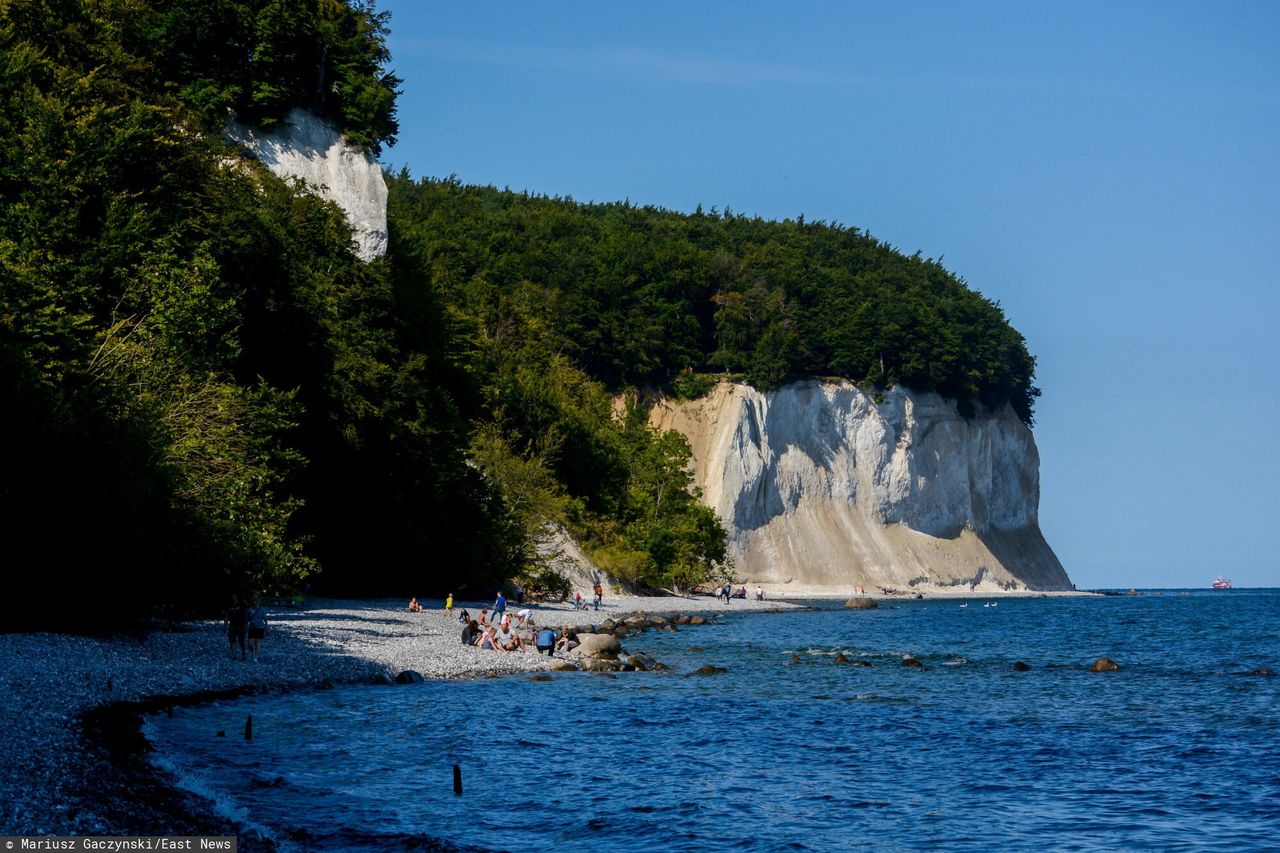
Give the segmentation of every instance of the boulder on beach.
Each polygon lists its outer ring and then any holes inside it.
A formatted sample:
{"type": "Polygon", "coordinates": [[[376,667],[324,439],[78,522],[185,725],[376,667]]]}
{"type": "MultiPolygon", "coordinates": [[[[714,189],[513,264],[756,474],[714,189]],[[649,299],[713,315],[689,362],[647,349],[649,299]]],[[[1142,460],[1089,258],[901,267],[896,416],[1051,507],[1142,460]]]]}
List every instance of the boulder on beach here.
{"type": "Polygon", "coordinates": [[[689,617],[688,624],[693,625],[702,625],[706,623],[706,618],[700,615],[694,615],[689,617]]]}
{"type": "Polygon", "coordinates": [[[1116,661],[1107,657],[1100,657],[1094,661],[1090,668],[1092,672],[1102,672],[1119,670],[1119,666],[1116,661]]]}
{"type": "Polygon", "coordinates": [[[573,671],[577,671],[578,669],[574,664],[568,661],[560,660],[555,660],[550,666],[550,670],[558,672],[573,671]]]}
{"type": "Polygon", "coordinates": [[[395,678],[396,684],[414,684],[421,683],[425,680],[420,673],[412,670],[406,670],[399,673],[395,678]]]}
{"type": "Polygon", "coordinates": [[[621,650],[621,644],[618,638],[610,634],[600,633],[578,633],[579,645],[572,650],[569,654],[581,657],[591,658],[608,657],[616,657],[621,650]]]}
{"type": "Polygon", "coordinates": [[[844,607],[848,609],[874,609],[878,607],[878,603],[875,599],[868,597],[854,597],[849,599],[845,602],[844,607]]]}

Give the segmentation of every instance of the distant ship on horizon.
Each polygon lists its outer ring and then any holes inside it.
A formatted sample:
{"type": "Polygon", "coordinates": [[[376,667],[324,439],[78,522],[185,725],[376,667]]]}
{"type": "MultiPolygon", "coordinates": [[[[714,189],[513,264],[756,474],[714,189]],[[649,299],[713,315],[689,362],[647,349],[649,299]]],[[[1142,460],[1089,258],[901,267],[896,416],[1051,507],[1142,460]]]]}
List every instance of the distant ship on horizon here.
{"type": "Polygon", "coordinates": [[[1222,576],[1218,576],[1212,585],[1212,589],[1232,589],[1232,584],[1230,580],[1222,576]]]}

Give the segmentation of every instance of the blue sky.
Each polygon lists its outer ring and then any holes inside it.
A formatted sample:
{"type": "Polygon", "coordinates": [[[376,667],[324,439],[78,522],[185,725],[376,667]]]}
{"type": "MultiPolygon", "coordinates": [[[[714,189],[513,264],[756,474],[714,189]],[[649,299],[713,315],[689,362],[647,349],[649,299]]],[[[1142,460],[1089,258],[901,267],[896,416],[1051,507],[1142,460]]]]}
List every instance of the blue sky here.
{"type": "Polygon", "coordinates": [[[1276,530],[1280,476],[1280,332],[1280,3],[611,3],[593,2],[444,4],[379,0],[391,14],[393,67],[406,83],[399,103],[400,139],[382,160],[412,172],[593,201],[624,200],[688,211],[700,204],[770,218],[804,217],[859,227],[904,251],[936,258],[1003,308],[1038,359],[1041,526],[1077,586],[1204,586],[1223,573],[1240,586],[1280,586],[1276,530]]]}

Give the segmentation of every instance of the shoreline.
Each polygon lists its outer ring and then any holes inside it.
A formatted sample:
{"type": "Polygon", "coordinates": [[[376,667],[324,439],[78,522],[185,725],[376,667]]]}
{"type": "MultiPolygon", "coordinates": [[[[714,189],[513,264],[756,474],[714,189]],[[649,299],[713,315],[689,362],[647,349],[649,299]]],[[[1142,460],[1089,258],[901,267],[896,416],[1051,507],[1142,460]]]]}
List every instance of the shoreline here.
{"type": "MultiPolygon", "coordinates": [[[[176,707],[269,692],[332,687],[336,684],[389,684],[400,671],[412,670],[432,679],[471,678],[545,671],[558,659],[532,653],[504,653],[461,647],[456,613],[465,606],[474,616],[491,602],[458,602],[453,616],[445,615],[442,600],[423,600],[424,612],[410,614],[402,601],[316,599],[303,609],[273,608],[260,663],[232,659],[222,622],[200,621],[158,630],[141,640],[129,636],[105,639],[46,633],[0,635],[0,653],[8,662],[0,707],[6,724],[0,732],[0,826],[9,834],[39,835],[240,834],[246,849],[272,849],[274,844],[218,815],[206,800],[175,785],[174,780],[148,760],[149,744],[140,732],[144,716],[176,707]]],[[[571,602],[529,605],[539,625],[586,624],[635,614],[776,612],[803,609],[807,600],[843,600],[859,594],[811,590],[766,591],[765,601],[754,601],[755,586],[748,586],[748,598],[727,604],[711,596],[607,596],[600,610],[575,610],[571,602]]],[[[939,599],[1083,596],[1085,592],[967,591],[923,594],[939,599]]],[[[879,591],[862,596],[884,601],[916,599],[916,591],[888,595],[879,591]]],[[[439,849],[465,849],[444,843],[439,849]]]]}
{"type": "MultiPolygon", "coordinates": [[[[471,678],[546,671],[556,659],[533,653],[505,653],[462,647],[456,613],[464,606],[475,615],[490,602],[458,602],[453,616],[445,615],[442,600],[425,600],[422,613],[408,613],[403,601],[314,600],[304,609],[272,608],[260,662],[232,659],[223,623],[209,620],[154,631],[144,639],[126,636],[107,639],[48,633],[0,634],[0,653],[7,662],[0,694],[0,764],[0,826],[6,834],[40,836],[140,835],[240,835],[246,849],[274,849],[253,832],[242,833],[201,797],[176,787],[174,780],[148,760],[149,745],[140,731],[144,716],[176,707],[269,692],[330,687],[336,684],[389,684],[400,671],[413,670],[430,679],[471,678]]],[[[531,605],[536,623],[550,625],[594,623],[635,613],[710,613],[727,606],[712,597],[658,597],[608,596],[600,610],[575,611],[570,603],[531,605]]],[[[735,603],[734,609],[770,612],[800,608],[796,602],[735,603]]],[[[445,844],[437,849],[466,849],[445,844]]]]}

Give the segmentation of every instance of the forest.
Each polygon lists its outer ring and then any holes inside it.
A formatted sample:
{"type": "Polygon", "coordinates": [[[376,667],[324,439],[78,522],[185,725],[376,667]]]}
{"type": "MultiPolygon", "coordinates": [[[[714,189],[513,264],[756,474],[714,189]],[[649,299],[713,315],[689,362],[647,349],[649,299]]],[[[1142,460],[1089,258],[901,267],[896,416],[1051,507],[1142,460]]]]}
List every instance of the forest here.
{"type": "Polygon", "coordinates": [[[855,229],[802,221],[768,222],[717,211],[683,214],[624,203],[593,205],[403,174],[390,177],[389,254],[367,265],[352,255],[350,232],[338,208],[273,177],[224,140],[226,118],[271,127],[296,106],[318,113],[373,155],[395,141],[398,80],[389,69],[387,18],[370,4],[336,0],[0,0],[0,519],[9,578],[23,577],[32,597],[6,596],[4,630],[125,631],[159,618],[215,612],[229,592],[423,596],[470,589],[481,596],[510,581],[543,595],[564,589],[537,546],[551,529],[564,528],[612,575],[638,587],[687,586],[726,574],[725,531],[691,485],[687,442],[648,426],[647,407],[657,393],[697,397],[722,376],[772,388],[800,375],[842,376],[874,388],[899,383],[952,396],[967,411],[1009,405],[1031,423],[1034,361],[999,309],[931,260],[905,256],[855,229]]]}

